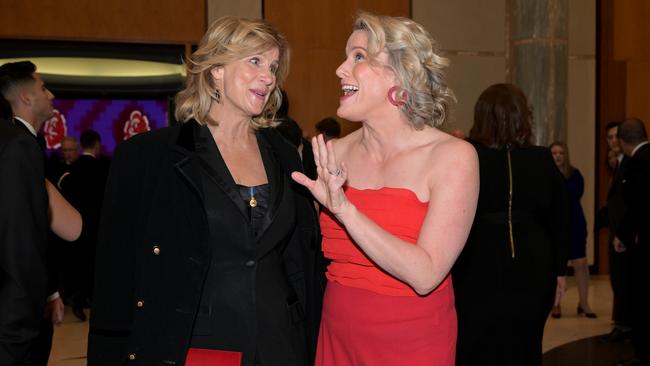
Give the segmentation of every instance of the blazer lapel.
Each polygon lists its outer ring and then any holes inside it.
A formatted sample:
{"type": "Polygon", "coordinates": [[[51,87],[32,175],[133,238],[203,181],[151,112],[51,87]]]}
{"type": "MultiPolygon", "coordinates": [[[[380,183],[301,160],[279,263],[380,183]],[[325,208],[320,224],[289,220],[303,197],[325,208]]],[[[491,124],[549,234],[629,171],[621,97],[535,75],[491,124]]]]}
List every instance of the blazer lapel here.
{"type": "Polygon", "coordinates": [[[201,200],[203,199],[203,195],[201,187],[200,173],[195,151],[195,130],[198,126],[194,120],[183,124],[180,128],[180,132],[175,145],[171,148],[179,156],[173,159],[174,167],[179,174],[188,184],[201,200]]]}
{"type": "Polygon", "coordinates": [[[262,227],[259,233],[260,237],[265,233],[274,221],[286,190],[284,176],[282,168],[269,143],[263,135],[259,131],[256,135],[270,187],[269,207],[262,222],[262,227]]]}
{"type": "Polygon", "coordinates": [[[241,214],[247,221],[249,220],[246,206],[239,193],[235,182],[230,174],[226,164],[221,155],[218,148],[213,139],[209,131],[206,127],[199,126],[197,129],[197,140],[196,145],[199,162],[201,168],[213,183],[215,183],[233,202],[241,214]]]}

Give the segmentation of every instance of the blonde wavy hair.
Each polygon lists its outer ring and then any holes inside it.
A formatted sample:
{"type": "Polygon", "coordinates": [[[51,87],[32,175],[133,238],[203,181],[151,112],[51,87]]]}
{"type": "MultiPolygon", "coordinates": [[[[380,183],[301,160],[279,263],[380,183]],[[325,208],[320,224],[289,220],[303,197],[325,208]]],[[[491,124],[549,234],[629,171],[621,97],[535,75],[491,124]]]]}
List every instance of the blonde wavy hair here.
{"type": "Polygon", "coordinates": [[[388,55],[388,67],[393,71],[399,81],[398,98],[405,100],[405,104],[399,107],[416,129],[420,130],[426,125],[437,127],[443,124],[450,114],[451,105],[455,100],[453,91],[448,87],[442,71],[449,63],[448,59],[440,56],[436,43],[431,36],[421,25],[410,19],[401,17],[378,16],[363,11],[358,14],[353,27],[354,31],[361,30],[367,32],[368,38],[368,52],[370,61],[376,63],[379,55],[384,50],[388,55]]]}
{"type": "Polygon", "coordinates": [[[213,81],[211,70],[215,67],[222,66],[249,56],[265,52],[275,47],[279,49],[279,59],[276,74],[276,84],[261,114],[252,118],[251,124],[255,129],[274,126],[275,113],[282,103],[281,87],[288,73],[290,53],[289,46],[285,37],[265,21],[249,19],[241,17],[225,16],[214,21],[201,40],[197,49],[186,61],[187,75],[185,88],[176,95],[175,99],[176,107],[175,116],[177,121],[186,122],[192,118],[203,124],[208,118],[208,114],[211,104],[220,100],[220,93],[213,81]]]}

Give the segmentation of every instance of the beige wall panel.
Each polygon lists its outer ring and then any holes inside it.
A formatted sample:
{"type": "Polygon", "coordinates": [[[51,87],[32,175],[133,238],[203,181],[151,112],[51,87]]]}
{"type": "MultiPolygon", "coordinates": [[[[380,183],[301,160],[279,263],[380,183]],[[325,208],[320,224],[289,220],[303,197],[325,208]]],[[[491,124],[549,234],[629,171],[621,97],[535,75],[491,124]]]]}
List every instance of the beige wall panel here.
{"type": "Polygon", "coordinates": [[[567,144],[569,148],[571,162],[583,175],[585,184],[583,197],[581,201],[587,222],[588,233],[587,246],[587,256],[590,264],[594,263],[594,249],[593,222],[595,210],[595,144],[596,124],[595,107],[596,68],[594,59],[588,60],[569,60],[567,107],[567,144]]]}
{"type": "Polygon", "coordinates": [[[457,103],[454,108],[451,118],[442,128],[448,131],[454,128],[461,128],[467,135],[473,123],[473,110],[475,102],[482,91],[489,86],[496,83],[501,83],[505,81],[505,59],[501,57],[473,56],[455,56],[450,57],[451,65],[447,72],[448,82],[456,95],[457,103]]]}
{"type": "Polygon", "coordinates": [[[425,26],[443,49],[454,50],[463,50],[504,52],[506,44],[505,37],[505,0],[447,0],[441,1],[419,0],[412,0],[413,13],[413,19],[425,26]]]}
{"type": "Polygon", "coordinates": [[[220,17],[228,15],[239,16],[256,19],[263,17],[262,10],[262,0],[240,0],[234,1],[212,0],[206,0],[208,25],[220,17]]]}
{"type": "Polygon", "coordinates": [[[80,0],[60,0],[56,1],[46,0],[0,0],[0,37],[13,38],[117,41],[159,43],[186,43],[197,42],[201,37],[205,29],[205,0],[120,0],[102,1],[80,0]]]}
{"type": "Polygon", "coordinates": [[[641,119],[645,122],[647,131],[650,131],[650,62],[627,62],[627,80],[626,117],[636,117],[641,119]]]}
{"type": "Polygon", "coordinates": [[[569,41],[569,55],[595,55],[596,40],[595,36],[596,32],[596,0],[569,0],[569,7],[568,31],[569,41]]]}

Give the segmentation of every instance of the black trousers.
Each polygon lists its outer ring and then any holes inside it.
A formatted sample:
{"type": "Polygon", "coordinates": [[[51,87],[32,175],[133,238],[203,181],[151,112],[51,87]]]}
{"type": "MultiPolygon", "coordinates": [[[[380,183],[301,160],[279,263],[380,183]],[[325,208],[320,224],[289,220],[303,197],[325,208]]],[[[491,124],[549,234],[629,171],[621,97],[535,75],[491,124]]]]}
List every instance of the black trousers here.
{"type": "Polygon", "coordinates": [[[47,366],[51,350],[52,344],[54,327],[52,321],[41,318],[41,322],[39,336],[35,340],[32,347],[29,358],[30,362],[29,366],[47,366]]]}

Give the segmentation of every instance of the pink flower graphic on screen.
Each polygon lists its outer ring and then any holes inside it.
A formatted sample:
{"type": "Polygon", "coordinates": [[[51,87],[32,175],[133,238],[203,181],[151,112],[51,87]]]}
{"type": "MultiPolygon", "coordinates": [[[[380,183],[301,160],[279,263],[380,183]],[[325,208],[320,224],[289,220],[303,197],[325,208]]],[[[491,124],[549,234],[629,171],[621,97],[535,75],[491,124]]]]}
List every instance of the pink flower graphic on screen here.
{"type": "Polygon", "coordinates": [[[67,134],[67,125],[66,120],[64,115],[60,113],[57,109],[54,109],[54,116],[46,121],[43,128],[44,135],[46,142],[47,149],[54,149],[59,148],[63,139],[67,134]]]}
{"type": "Polygon", "coordinates": [[[140,133],[149,131],[151,130],[147,116],[138,110],[133,110],[130,115],[130,119],[126,121],[123,129],[124,135],[124,141],[140,133]]]}

